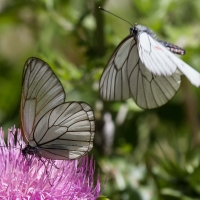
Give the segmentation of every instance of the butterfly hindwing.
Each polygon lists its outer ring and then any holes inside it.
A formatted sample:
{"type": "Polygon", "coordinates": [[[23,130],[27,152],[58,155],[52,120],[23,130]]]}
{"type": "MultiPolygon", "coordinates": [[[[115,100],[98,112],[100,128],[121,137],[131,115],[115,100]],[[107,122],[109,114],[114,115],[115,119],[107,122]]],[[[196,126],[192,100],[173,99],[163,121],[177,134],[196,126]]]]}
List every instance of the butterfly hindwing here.
{"type": "Polygon", "coordinates": [[[130,75],[129,80],[129,82],[131,94],[137,105],[142,108],[147,109],[155,108],[161,106],[169,101],[176,93],[180,86],[180,75],[176,73],[175,73],[171,76],[154,76],[149,70],[145,68],[144,64],[140,61],[139,62],[134,69],[130,75]]]}
{"type": "Polygon", "coordinates": [[[91,150],[93,145],[92,141],[93,141],[95,129],[93,112],[90,106],[85,103],[79,102],[68,102],[60,105],[54,108],[44,115],[38,123],[33,131],[33,141],[30,141],[30,144],[35,145],[40,149],[40,153],[43,157],[51,159],[75,159],[85,154],[91,150]]]}

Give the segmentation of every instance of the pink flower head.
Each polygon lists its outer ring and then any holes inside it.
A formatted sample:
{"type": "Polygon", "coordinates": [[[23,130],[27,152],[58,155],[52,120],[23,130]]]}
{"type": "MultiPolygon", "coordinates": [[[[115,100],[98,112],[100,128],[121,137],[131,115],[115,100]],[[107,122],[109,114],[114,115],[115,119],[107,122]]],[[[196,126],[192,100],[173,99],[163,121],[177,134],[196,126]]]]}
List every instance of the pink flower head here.
{"type": "Polygon", "coordinates": [[[8,145],[7,147],[4,141],[4,133],[0,127],[0,199],[3,200],[48,200],[93,200],[99,197],[100,193],[100,178],[98,173],[96,186],[94,182],[94,173],[95,171],[93,158],[89,159],[88,156],[83,157],[79,160],[51,161],[44,159],[42,161],[33,156],[30,163],[26,158],[22,156],[21,150],[25,145],[25,144],[21,136],[21,131],[14,128],[8,131],[8,145]],[[17,145],[14,141],[14,135],[17,131],[17,145]]]}

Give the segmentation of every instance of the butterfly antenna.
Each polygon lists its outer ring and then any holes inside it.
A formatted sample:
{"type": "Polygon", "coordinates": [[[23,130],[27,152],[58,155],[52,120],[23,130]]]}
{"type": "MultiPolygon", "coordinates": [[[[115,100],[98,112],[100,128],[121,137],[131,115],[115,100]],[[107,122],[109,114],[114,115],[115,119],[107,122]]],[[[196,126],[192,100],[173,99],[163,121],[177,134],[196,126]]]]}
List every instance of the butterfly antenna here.
{"type": "Polygon", "coordinates": [[[126,20],[110,12],[99,6],[99,9],[108,13],[126,22],[132,26],[134,25],[132,24],[126,20]]]}

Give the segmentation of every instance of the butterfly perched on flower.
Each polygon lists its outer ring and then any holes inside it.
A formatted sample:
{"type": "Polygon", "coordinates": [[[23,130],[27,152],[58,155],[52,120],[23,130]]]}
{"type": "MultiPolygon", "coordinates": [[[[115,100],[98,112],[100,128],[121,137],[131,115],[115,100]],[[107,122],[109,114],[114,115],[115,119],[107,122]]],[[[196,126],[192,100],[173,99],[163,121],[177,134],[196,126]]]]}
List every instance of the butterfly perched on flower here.
{"type": "MultiPolygon", "coordinates": [[[[130,27],[130,35],[125,38],[117,47],[108,62],[106,67],[103,72],[100,81],[100,94],[103,99],[107,101],[114,101],[125,100],[132,97],[138,106],[144,109],[150,109],[160,107],[169,101],[179,89],[181,81],[181,75],[185,75],[194,86],[200,86],[200,74],[195,70],[176,56],[173,54],[185,55],[185,50],[173,44],[158,40],[155,34],[148,28],[144,26],[135,24],[137,25],[130,27]]],[[[99,8],[107,12],[109,12],[101,8],[99,8]]]]}
{"type": "Polygon", "coordinates": [[[20,118],[22,134],[27,145],[22,151],[23,155],[26,157],[29,155],[34,155],[38,157],[42,157],[55,160],[76,159],[84,155],[92,149],[95,130],[94,115],[92,108],[87,103],[81,102],[65,102],[65,93],[61,83],[47,63],[37,58],[29,58],[25,64],[23,72],[22,85],[22,90],[20,112],[20,118]]]}

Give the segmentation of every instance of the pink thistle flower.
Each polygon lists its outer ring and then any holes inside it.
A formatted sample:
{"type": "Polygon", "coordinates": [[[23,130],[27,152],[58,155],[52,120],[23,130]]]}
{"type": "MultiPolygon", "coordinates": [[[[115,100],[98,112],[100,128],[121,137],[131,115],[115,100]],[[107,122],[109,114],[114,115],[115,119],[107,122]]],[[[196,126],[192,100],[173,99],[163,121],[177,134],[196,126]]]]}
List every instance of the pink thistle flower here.
{"type": "Polygon", "coordinates": [[[0,199],[3,200],[48,200],[93,200],[98,198],[100,194],[100,177],[98,172],[97,182],[95,186],[94,178],[95,168],[93,158],[89,159],[87,155],[78,160],[55,161],[44,160],[42,161],[33,156],[30,163],[22,155],[21,150],[25,145],[25,144],[21,136],[21,131],[14,128],[8,131],[8,145],[7,147],[4,141],[4,133],[0,127],[0,199]],[[14,141],[14,135],[17,131],[17,145],[14,141]]]}

